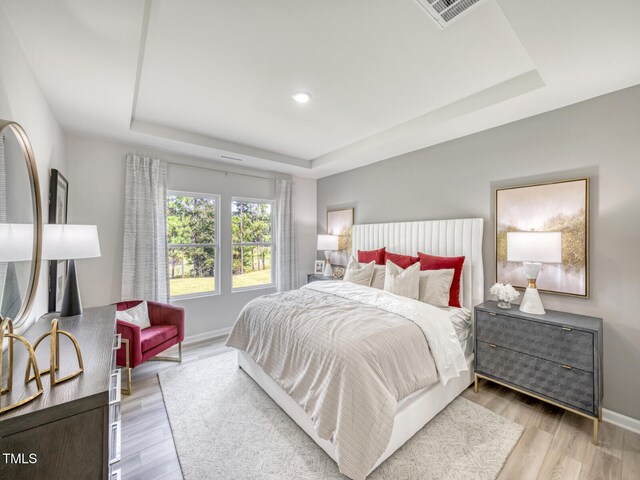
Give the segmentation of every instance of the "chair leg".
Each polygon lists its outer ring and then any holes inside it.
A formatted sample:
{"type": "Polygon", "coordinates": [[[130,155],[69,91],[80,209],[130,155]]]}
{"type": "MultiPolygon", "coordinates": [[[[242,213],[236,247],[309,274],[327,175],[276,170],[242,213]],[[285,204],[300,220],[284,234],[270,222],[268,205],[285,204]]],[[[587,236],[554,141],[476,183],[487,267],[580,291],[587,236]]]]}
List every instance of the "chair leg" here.
{"type": "Polygon", "coordinates": [[[178,351],[179,349],[178,356],[176,357],[156,356],[154,357],[147,360],[149,361],[169,361],[182,363],[182,343],[181,341],[178,345],[178,351]]]}
{"type": "Polygon", "coordinates": [[[122,393],[126,395],[131,395],[132,388],[131,375],[130,360],[129,339],[121,339],[121,346],[124,345],[125,347],[125,367],[119,367],[126,370],[126,381],[127,389],[121,387],[122,393]]]}

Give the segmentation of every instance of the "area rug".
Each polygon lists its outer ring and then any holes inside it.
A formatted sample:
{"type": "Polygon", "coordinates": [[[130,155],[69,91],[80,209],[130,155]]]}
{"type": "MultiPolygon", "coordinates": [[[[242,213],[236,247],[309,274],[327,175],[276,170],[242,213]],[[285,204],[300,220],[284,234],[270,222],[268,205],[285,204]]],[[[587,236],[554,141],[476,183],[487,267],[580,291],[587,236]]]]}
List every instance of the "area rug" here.
{"type": "MultiPolygon", "coordinates": [[[[289,480],[344,479],[333,460],[304,433],[288,416],[245,372],[237,367],[236,353],[230,352],[159,373],[160,381],[178,455],[185,480],[224,479],[289,480]]],[[[402,447],[371,474],[369,479],[473,479],[494,480],[523,432],[523,427],[459,396],[402,447]]]]}

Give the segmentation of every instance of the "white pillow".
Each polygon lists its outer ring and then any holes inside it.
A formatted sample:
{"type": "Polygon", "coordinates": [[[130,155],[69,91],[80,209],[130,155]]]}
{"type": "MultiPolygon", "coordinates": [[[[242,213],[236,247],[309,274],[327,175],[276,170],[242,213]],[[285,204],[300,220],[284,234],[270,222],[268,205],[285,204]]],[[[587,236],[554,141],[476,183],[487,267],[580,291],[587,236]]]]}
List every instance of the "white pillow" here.
{"type": "Polygon", "coordinates": [[[423,302],[439,307],[449,307],[450,290],[454,274],[454,269],[444,269],[442,270],[430,270],[420,271],[419,290],[419,295],[418,299],[423,302]]]}
{"type": "Polygon", "coordinates": [[[344,274],[343,281],[345,281],[364,286],[370,286],[375,265],[375,260],[367,264],[360,264],[354,256],[351,256],[349,263],[344,274]]]}
{"type": "Polygon", "coordinates": [[[379,265],[375,264],[373,274],[370,287],[376,288],[382,290],[384,289],[384,285],[386,270],[386,265],[379,265]]]}
{"type": "Polygon", "coordinates": [[[420,263],[416,263],[406,269],[403,269],[387,259],[386,266],[385,279],[384,286],[384,290],[398,295],[413,299],[418,299],[419,294],[420,268],[420,263]]]}
{"type": "Polygon", "coordinates": [[[127,310],[121,311],[116,312],[116,319],[122,320],[137,325],[142,329],[148,328],[152,326],[149,319],[148,312],[147,302],[143,301],[138,305],[127,310]]]}

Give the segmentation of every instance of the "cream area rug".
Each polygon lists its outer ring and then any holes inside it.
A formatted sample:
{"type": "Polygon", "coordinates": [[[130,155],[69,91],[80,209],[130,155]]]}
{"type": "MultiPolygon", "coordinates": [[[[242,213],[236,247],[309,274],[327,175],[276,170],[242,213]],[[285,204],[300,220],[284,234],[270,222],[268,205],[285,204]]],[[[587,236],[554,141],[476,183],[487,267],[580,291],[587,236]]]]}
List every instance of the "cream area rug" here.
{"type": "MultiPolygon", "coordinates": [[[[345,479],[331,458],[307,436],[269,396],[242,370],[238,368],[235,351],[158,373],[178,455],[185,480],[222,479],[289,480],[345,479]]],[[[369,479],[474,479],[495,479],[523,431],[523,427],[459,396],[370,475],[369,479]]]]}

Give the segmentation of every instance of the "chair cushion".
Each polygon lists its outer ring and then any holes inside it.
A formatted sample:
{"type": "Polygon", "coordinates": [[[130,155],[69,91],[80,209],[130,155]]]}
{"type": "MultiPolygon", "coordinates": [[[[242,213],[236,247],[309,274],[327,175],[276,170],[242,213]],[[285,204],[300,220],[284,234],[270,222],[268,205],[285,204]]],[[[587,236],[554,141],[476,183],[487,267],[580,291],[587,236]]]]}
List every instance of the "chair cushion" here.
{"type": "Polygon", "coordinates": [[[141,330],[140,334],[141,338],[141,348],[142,352],[147,351],[168,340],[178,335],[178,330],[176,326],[172,325],[165,325],[161,326],[152,326],[145,329],[141,330]]]}

